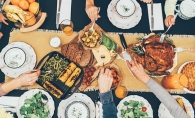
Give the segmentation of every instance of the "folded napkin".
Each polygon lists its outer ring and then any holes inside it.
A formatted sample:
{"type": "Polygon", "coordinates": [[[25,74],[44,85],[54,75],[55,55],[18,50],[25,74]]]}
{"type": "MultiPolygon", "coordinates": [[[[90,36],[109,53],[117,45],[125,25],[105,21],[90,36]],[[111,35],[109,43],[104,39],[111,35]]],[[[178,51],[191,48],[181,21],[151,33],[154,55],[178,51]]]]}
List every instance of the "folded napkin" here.
{"type": "Polygon", "coordinates": [[[102,104],[99,100],[96,104],[96,118],[103,118],[103,113],[102,104]]]}
{"type": "MultiPolygon", "coordinates": [[[[164,30],[164,25],[163,21],[162,10],[161,3],[153,3],[153,10],[154,24],[154,29],[152,30],[164,30]]],[[[149,19],[150,29],[151,31],[151,4],[147,4],[148,10],[148,15],[149,19]]]]}
{"type": "Polygon", "coordinates": [[[7,96],[3,96],[1,97],[0,98],[0,107],[2,107],[7,111],[16,112],[16,108],[8,108],[4,108],[3,105],[15,106],[16,107],[18,102],[19,97],[7,96]]]}
{"type": "MultiPolygon", "coordinates": [[[[71,8],[72,0],[61,0],[60,15],[59,20],[59,24],[64,20],[66,19],[71,20],[71,8]]],[[[58,4],[59,4],[59,0],[57,0],[57,13],[58,13],[58,9],[59,5],[58,4]]],[[[70,24],[70,22],[67,23],[70,24]]]]}

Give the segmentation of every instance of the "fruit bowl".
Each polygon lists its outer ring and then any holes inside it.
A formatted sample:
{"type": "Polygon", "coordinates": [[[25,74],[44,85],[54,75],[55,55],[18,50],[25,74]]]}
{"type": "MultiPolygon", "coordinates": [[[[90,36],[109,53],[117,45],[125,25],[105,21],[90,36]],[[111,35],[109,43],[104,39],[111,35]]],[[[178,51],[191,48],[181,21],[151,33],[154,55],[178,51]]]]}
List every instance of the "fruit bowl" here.
{"type": "Polygon", "coordinates": [[[9,21],[14,22],[16,27],[20,28],[20,31],[23,32],[27,32],[35,30],[39,28],[43,23],[47,15],[46,13],[42,12],[41,11],[41,6],[39,0],[6,0],[6,1],[3,6],[3,14],[9,21]]]}

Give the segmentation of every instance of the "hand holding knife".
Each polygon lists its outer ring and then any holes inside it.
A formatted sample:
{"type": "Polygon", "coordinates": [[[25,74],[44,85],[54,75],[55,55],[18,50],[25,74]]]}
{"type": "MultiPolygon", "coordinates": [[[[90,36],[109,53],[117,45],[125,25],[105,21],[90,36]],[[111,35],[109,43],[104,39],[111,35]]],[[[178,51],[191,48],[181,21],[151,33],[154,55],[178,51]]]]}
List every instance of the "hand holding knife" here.
{"type": "Polygon", "coordinates": [[[59,26],[59,20],[60,14],[61,4],[62,0],[59,0],[58,3],[58,8],[57,6],[58,9],[56,17],[56,27],[58,30],[59,26]]]}

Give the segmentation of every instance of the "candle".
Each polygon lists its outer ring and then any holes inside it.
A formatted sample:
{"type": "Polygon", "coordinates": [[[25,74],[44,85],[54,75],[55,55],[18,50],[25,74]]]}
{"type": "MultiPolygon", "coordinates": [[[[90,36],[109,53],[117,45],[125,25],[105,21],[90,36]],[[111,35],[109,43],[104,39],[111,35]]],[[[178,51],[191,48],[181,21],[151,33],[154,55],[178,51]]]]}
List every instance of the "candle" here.
{"type": "Polygon", "coordinates": [[[50,45],[55,48],[59,47],[61,42],[59,37],[52,37],[50,40],[50,45]]]}

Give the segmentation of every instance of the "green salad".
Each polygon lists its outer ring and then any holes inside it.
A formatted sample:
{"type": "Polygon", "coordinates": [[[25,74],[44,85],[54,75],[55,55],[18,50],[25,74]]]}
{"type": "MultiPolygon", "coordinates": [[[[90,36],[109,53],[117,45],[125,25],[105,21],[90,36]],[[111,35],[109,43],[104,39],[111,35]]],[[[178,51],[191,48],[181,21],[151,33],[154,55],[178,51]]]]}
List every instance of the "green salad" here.
{"type": "Polygon", "coordinates": [[[141,102],[134,100],[130,100],[129,102],[127,101],[123,102],[124,106],[123,107],[120,111],[121,111],[121,117],[124,118],[149,118],[148,116],[147,109],[148,108],[144,107],[144,103],[142,102],[141,102]]]}
{"type": "Polygon", "coordinates": [[[24,104],[20,109],[20,113],[23,117],[24,118],[48,118],[49,112],[49,107],[46,102],[45,104],[44,104],[41,99],[42,93],[40,90],[39,92],[34,95],[30,98],[25,99],[24,104]]]}

